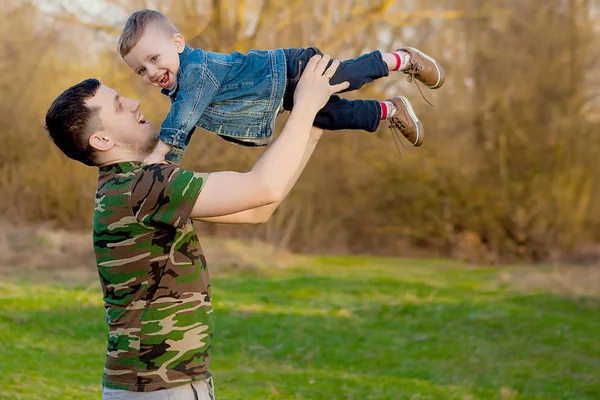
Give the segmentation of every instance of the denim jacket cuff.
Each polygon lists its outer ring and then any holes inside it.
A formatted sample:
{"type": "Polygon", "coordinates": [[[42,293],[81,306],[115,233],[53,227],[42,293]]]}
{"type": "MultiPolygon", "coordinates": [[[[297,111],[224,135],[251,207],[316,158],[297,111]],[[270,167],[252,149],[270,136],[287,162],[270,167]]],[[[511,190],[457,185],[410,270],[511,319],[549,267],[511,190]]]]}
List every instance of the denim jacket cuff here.
{"type": "Polygon", "coordinates": [[[160,135],[159,133],[159,138],[162,142],[170,145],[176,147],[185,148],[187,144],[187,138],[189,134],[183,130],[170,128],[161,128],[160,135]]]}
{"type": "Polygon", "coordinates": [[[182,159],[185,150],[177,147],[173,147],[165,156],[165,160],[168,162],[172,164],[179,165],[182,159]]]}

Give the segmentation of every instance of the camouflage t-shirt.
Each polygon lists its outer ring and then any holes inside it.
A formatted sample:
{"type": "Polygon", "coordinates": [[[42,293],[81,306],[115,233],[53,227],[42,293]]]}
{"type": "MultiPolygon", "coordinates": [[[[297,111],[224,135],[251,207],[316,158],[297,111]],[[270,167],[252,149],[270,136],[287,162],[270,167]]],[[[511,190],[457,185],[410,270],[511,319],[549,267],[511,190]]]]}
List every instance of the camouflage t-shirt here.
{"type": "Polygon", "coordinates": [[[125,162],[100,168],[94,215],[93,232],[94,247],[103,294],[109,331],[103,385],[109,388],[136,391],[151,391],[173,387],[209,377],[209,353],[213,331],[213,317],[211,304],[210,283],[206,262],[189,216],[208,174],[193,173],[174,165],[160,164],[142,167],[140,162],[125,162]]]}

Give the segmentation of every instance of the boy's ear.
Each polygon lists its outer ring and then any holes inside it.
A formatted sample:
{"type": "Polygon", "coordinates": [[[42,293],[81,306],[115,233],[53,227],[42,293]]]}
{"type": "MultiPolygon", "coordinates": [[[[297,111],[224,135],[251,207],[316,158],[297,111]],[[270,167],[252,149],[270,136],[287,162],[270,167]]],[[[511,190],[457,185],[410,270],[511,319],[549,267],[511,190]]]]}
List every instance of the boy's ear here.
{"type": "Polygon", "coordinates": [[[173,37],[173,42],[179,54],[180,52],[180,55],[183,51],[185,47],[185,41],[184,37],[180,33],[176,33],[173,37]]]}
{"type": "Polygon", "coordinates": [[[89,136],[89,145],[95,149],[99,151],[104,151],[109,150],[114,147],[114,143],[111,138],[106,136],[104,131],[99,131],[89,136]]]}

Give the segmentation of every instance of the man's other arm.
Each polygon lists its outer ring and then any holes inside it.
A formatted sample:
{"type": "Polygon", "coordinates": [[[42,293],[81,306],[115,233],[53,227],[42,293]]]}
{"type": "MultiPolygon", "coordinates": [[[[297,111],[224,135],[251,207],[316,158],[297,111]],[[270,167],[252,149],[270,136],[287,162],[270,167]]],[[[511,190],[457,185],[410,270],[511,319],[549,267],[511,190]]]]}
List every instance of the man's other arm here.
{"type": "Polygon", "coordinates": [[[268,205],[262,206],[232,214],[214,217],[196,218],[197,220],[214,223],[239,224],[257,224],[267,222],[274,212],[289,193],[297,181],[304,169],[308,161],[311,157],[319,140],[322,136],[323,130],[314,126],[311,130],[310,137],[301,162],[296,171],[290,179],[283,194],[283,198],[276,202],[268,205]]]}
{"type": "Polygon", "coordinates": [[[211,173],[208,177],[191,213],[191,218],[204,220],[208,218],[224,216],[269,205],[275,205],[282,201],[292,187],[288,187],[294,176],[302,171],[300,167],[304,159],[305,153],[309,146],[314,118],[316,114],[325,104],[331,95],[348,87],[347,82],[331,86],[326,75],[332,76],[339,65],[337,60],[325,71],[330,56],[315,56],[309,62],[297,86],[294,97],[294,107],[279,137],[265,151],[249,172],[243,173],[227,171],[211,173]]]}

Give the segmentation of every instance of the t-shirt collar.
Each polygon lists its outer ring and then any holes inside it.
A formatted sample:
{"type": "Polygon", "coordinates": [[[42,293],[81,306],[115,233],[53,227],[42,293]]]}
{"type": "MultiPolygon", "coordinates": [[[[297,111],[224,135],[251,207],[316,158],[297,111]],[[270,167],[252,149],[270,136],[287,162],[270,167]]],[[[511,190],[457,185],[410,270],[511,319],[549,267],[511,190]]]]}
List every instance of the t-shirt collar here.
{"type": "Polygon", "coordinates": [[[138,168],[142,165],[142,161],[127,161],[125,162],[121,162],[100,167],[99,170],[100,173],[117,173],[117,174],[130,172],[138,168]]]}

